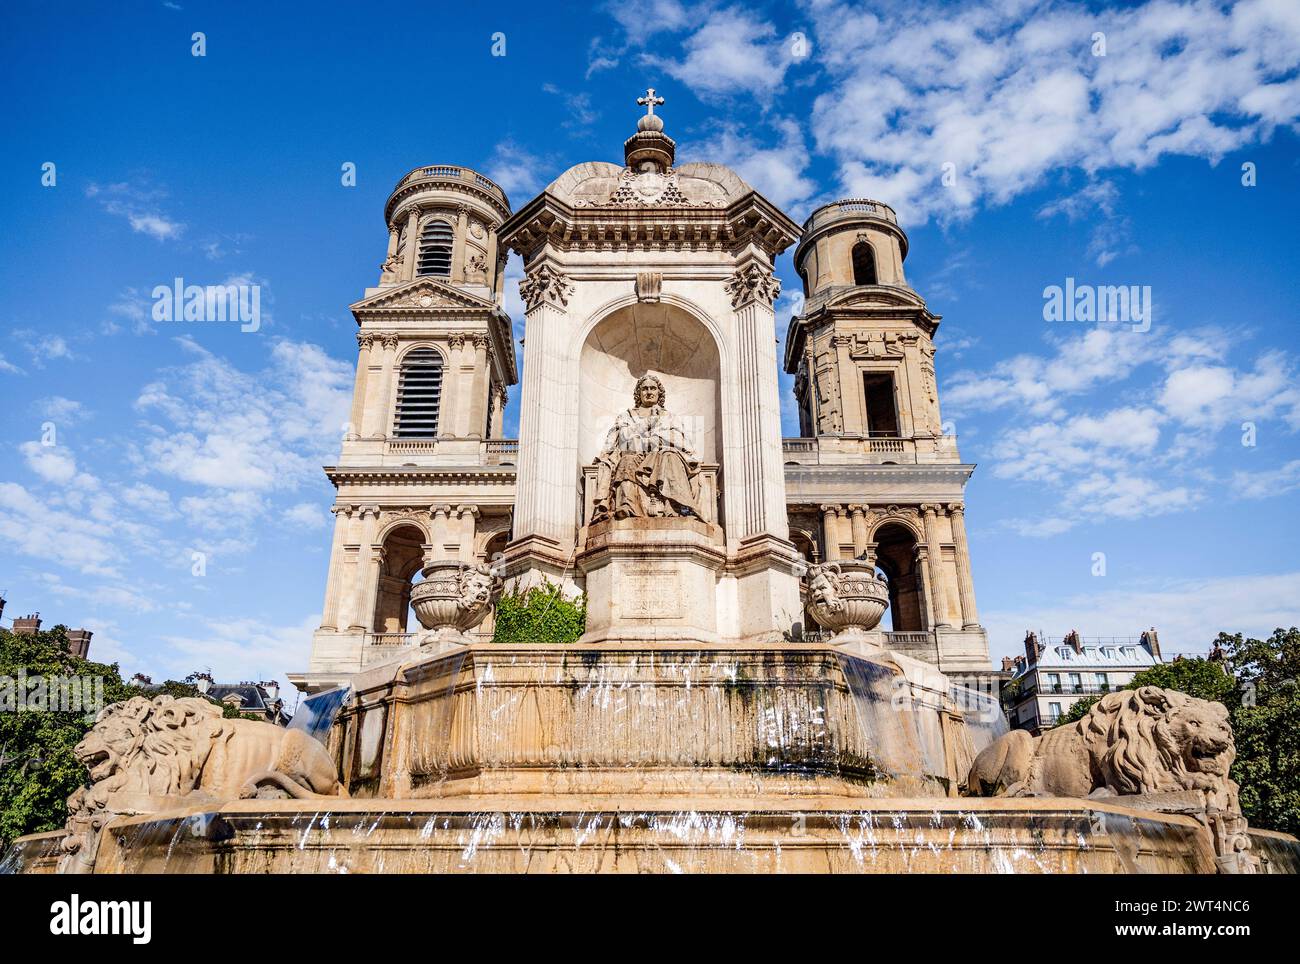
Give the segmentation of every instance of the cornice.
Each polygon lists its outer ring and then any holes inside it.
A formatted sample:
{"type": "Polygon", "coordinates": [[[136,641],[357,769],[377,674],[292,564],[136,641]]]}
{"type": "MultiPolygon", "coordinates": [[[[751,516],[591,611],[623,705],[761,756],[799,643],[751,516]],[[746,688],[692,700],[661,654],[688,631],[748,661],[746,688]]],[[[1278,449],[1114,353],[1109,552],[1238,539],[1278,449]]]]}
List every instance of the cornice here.
{"type": "Polygon", "coordinates": [[[751,190],[725,207],[592,205],[576,208],[544,191],[503,224],[499,233],[500,243],[521,254],[527,262],[544,243],[564,250],[618,250],[641,249],[696,250],[734,250],[752,242],[774,258],[798,239],[798,225],[761,195],[751,190]]]}
{"type": "Polygon", "coordinates": [[[513,486],[516,476],[516,466],[325,466],[323,470],[330,482],[337,486],[345,484],[381,484],[411,486],[432,483],[463,482],[513,486]]]}

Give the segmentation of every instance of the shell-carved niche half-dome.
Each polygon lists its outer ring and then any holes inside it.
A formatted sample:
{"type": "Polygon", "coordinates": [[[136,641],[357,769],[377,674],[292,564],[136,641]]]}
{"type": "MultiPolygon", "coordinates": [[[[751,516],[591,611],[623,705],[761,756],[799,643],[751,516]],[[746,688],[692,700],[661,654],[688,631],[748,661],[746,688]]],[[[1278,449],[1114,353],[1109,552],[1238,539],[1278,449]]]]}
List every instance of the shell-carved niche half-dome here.
{"type": "Polygon", "coordinates": [[[575,165],[545,188],[551,196],[576,208],[608,206],[668,206],[724,208],[753,190],[730,168],[716,163],[694,162],[668,168],[665,172],[651,171],[640,172],[613,163],[596,161],[575,165]]]}

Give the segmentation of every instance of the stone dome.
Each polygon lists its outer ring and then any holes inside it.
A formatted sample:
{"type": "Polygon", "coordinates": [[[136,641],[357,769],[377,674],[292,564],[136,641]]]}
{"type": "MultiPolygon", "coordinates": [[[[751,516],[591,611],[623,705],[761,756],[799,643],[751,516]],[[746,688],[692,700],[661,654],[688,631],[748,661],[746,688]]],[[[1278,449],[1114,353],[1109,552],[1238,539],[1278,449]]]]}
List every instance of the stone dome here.
{"type": "MultiPolygon", "coordinates": [[[[754,190],[727,166],[706,162],[691,162],[671,168],[676,186],[688,203],[706,207],[725,207],[754,190]]],[[[571,167],[547,186],[546,192],[556,199],[574,207],[606,205],[619,188],[626,169],[616,163],[594,161],[582,163],[571,167]]]]}

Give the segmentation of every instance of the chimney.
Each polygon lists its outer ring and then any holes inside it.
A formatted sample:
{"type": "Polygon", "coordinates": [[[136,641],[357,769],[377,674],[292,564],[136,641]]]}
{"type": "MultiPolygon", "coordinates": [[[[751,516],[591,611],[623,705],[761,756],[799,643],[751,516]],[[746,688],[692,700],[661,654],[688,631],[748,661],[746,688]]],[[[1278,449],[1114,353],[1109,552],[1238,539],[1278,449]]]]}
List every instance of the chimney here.
{"type": "Polygon", "coordinates": [[[1036,664],[1040,649],[1038,639],[1035,633],[1031,631],[1027,631],[1024,642],[1026,660],[1029,665],[1036,664]]]}
{"type": "Polygon", "coordinates": [[[1072,630],[1064,637],[1064,642],[1072,648],[1076,654],[1080,654],[1082,650],[1081,640],[1077,630],[1072,630]]]}
{"type": "Polygon", "coordinates": [[[1007,655],[1002,658],[1002,672],[1014,672],[1016,665],[1016,661],[1007,655]]]}
{"type": "Polygon", "coordinates": [[[1163,662],[1162,658],[1159,643],[1157,631],[1153,627],[1147,631],[1142,633],[1142,642],[1152,655],[1156,662],[1163,662]]]}
{"type": "Polygon", "coordinates": [[[88,658],[88,651],[92,635],[92,631],[80,628],[68,630],[67,636],[69,652],[73,655],[84,659],[88,658]]]}
{"type": "Polygon", "coordinates": [[[22,617],[14,618],[12,632],[17,635],[29,635],[39,632],[41,622],[39,612],[22,617]]]}

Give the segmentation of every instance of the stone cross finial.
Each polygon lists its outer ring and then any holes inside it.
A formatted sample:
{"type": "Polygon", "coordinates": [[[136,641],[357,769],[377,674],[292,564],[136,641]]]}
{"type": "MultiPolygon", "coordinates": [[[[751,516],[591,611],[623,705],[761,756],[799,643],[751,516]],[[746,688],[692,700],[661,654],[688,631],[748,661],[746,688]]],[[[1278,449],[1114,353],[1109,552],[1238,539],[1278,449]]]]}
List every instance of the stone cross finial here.
{"type": "Polygon", "coordinates": [[[654,106],[661,105],[665,102],[664,97],[656,96],[655,88],[648,88],[645,96],[638,97],[637,101],[638,105],[646,106],[648,116],[654,116],[654,106]]]}

